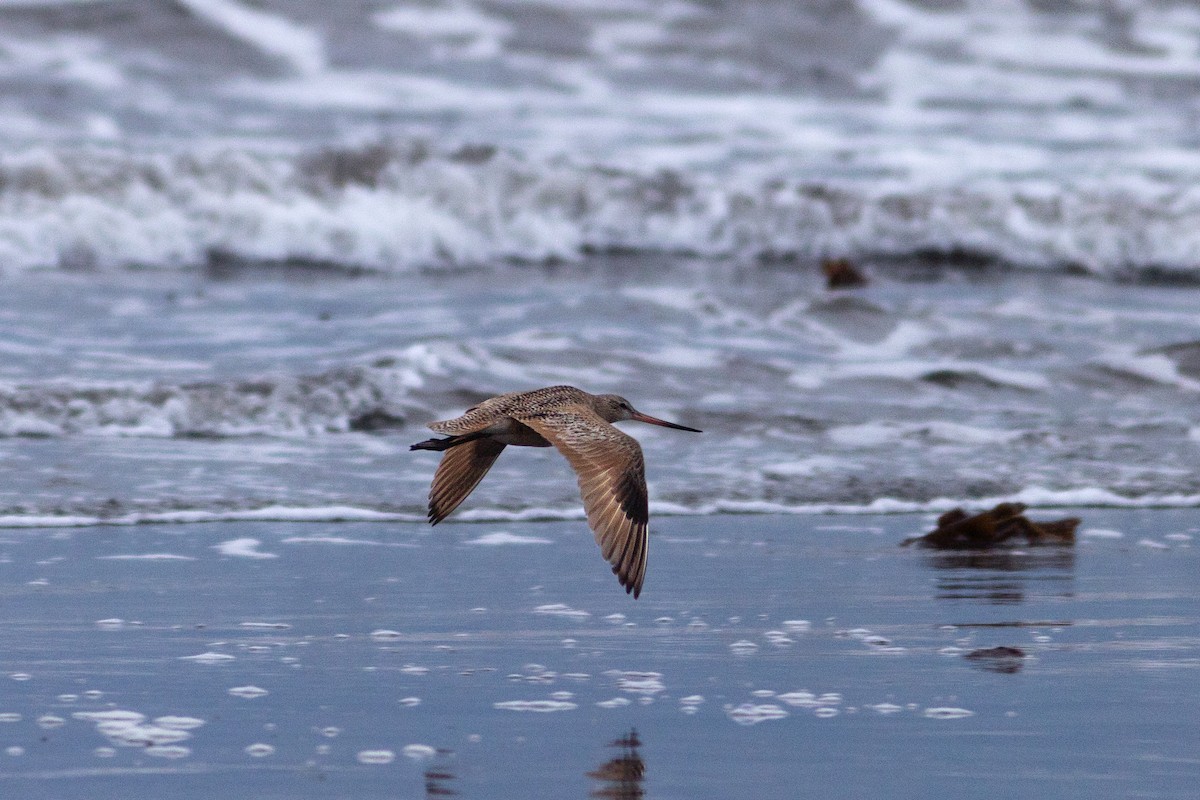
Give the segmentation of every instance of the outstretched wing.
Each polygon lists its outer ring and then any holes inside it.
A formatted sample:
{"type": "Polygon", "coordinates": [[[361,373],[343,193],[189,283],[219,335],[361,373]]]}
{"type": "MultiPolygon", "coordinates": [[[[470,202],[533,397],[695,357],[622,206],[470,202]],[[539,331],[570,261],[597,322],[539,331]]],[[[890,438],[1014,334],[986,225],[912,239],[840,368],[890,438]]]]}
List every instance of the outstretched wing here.
{"type": "Polygon", "coordinates": [[[446,450],[435,473],[429,495],[428,518],[431,524],[436,524],[446,518],[473,490],[486,474],[506,446],[487,437],[458,445],[446,450]]]}
{"type": "Polygon", "coordinates": [[[648,551],[648,503],[642,451],[636,440],[612,426],[587,407],[572,405],[535,415],[518,416],[521,422],[538,432],[562,453],[576,472],[589,524],[605,559],[609,561],[622,586],[636,598],[640,593],[645,575],[648,551]]]}

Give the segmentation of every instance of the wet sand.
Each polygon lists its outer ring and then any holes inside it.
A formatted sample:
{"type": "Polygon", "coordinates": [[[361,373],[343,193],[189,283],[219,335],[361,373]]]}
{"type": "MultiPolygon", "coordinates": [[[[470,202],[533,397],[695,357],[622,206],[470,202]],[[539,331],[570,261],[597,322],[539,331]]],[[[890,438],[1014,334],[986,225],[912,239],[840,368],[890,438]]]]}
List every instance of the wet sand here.
{"type": "Polygon", "coordinates": [[[930,529],[930,516],[723,516],[656,518],[645,592],[635,603],[620,591],[581,522],[493,524],[226,523],[0,531],[0,792],[22,798],[127,796],[188,798],[419,797],[580,797],[725,798],[755,787],[756,797],[1192,797],[1199,782],[1200,654],[1200,511],[1067,509],[1039,514],[1083,517],[1078,545],[981,554],[902,550],[899,541],[930,529]],[[966,658],[970,652],[995,647],[1016,648],[1018,655],[966,658]]]}

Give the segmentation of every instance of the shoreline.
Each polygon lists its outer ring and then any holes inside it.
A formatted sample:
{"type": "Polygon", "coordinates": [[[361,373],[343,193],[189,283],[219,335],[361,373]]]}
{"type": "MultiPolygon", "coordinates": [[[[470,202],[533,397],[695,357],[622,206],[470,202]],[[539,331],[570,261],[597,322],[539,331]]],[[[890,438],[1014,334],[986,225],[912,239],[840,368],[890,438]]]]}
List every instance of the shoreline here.
{"type": "MultiPolygon", "coordinates": [[[[669,502],[651,503],[651,520],[687,517],[755,516],[830,516],[834,517],[895,516],[937,514],[956,508],[989,508],[1003,502],[1021,503],[1032,511],[1099,510],[1179,510],[1200,508],[1200,495],[1161,495],[1128,498],[1099,488],[1055,491],[1035,487],[1006,495],[962,499],[940,498],[922,502],[882,497],[865,505],[828,503],[793,506],[757,501],[722,500],[703,508],[690,508],[669,502]]],[[[384,511],[358,506],[269,506],[232,510],[190,510],[150,511],[108,516],[77,514],[0,514],[0,530],[206,524],[226,522],[337,523],[425,523],[424,513],[384,511]]],[[[560,510],[536,509],[517,511],[470,509],[455,514],[454,522],[483,524],[585,520],[582,508],[560,510]]]]}

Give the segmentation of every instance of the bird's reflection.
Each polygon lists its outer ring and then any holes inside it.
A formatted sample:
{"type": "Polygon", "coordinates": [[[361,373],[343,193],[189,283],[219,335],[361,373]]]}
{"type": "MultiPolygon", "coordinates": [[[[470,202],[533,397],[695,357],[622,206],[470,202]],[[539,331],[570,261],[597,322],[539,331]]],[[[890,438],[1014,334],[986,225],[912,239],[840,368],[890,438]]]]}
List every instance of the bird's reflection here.
{"type": "Polygon", "coordinates": [[[936,586],[938,599],[980,601],[991,604],[1018,604],[1023,602],[1028,594],[1065,598],[1073,596],[1073,576],[1075,557],[1073,549],[1047,548],[1029,552],[1011,551],[940,551],[926,555],[927,563],[938,571],[936,586]]]}
{"type": "MultiPolygon", "coordinates": [[[[457,778],[455,774],[448,764],[444,764],[436,766],[431,766],[424,771],[425,793],[426,798],[437,798],[455,796],[459,793],[449,785],[457,778]]],[[[445,757],[453,754],[449,751],[439,750],[439,754],[443,756],[443,761],[449,761],[445,757]]]]}
{"type": "Polygon", "coordinates": [[[619,754],[601,765],[595,770],[587,773],[587,776],[605,784],[589,793],[591,797],[618,800],[635,800],[644,796],[643,783],[645,771],[645,765],[638,751],[641,742],[636,731],[631,729],[629,733],[609,743],[609,747],[619,749],[619,754]]]}

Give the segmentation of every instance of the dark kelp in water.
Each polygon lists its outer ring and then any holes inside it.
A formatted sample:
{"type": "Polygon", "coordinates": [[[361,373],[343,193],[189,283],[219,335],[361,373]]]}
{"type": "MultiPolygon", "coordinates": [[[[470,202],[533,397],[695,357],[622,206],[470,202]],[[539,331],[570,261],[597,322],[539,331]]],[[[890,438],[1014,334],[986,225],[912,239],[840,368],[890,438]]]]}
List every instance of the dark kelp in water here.
{"type": "Polygon", "coordinates": [[[863,272],[847,259],[840,258],[823,260],[821,267],[827,281],[826,286],[831,290],[855,288],[867,285],[869,281],[863,272]]]}
{"type": "Polygon", "coordinates": [[[926,547],[945,549],[979,549],[1023,543],[1034,545],[1072,545],[1075,540],[1075,531],[1080,522],[1079,518],[1068,518],[1051,521],[1034,522],[1024,516],[1025,505],[1018,503],[1002,503],[989,510],[970,516],[962,508],[956,508],[941,515],[934,530],[924,535],[907,539],[900,544],[906,546],[916,543],[926,547]]]}

